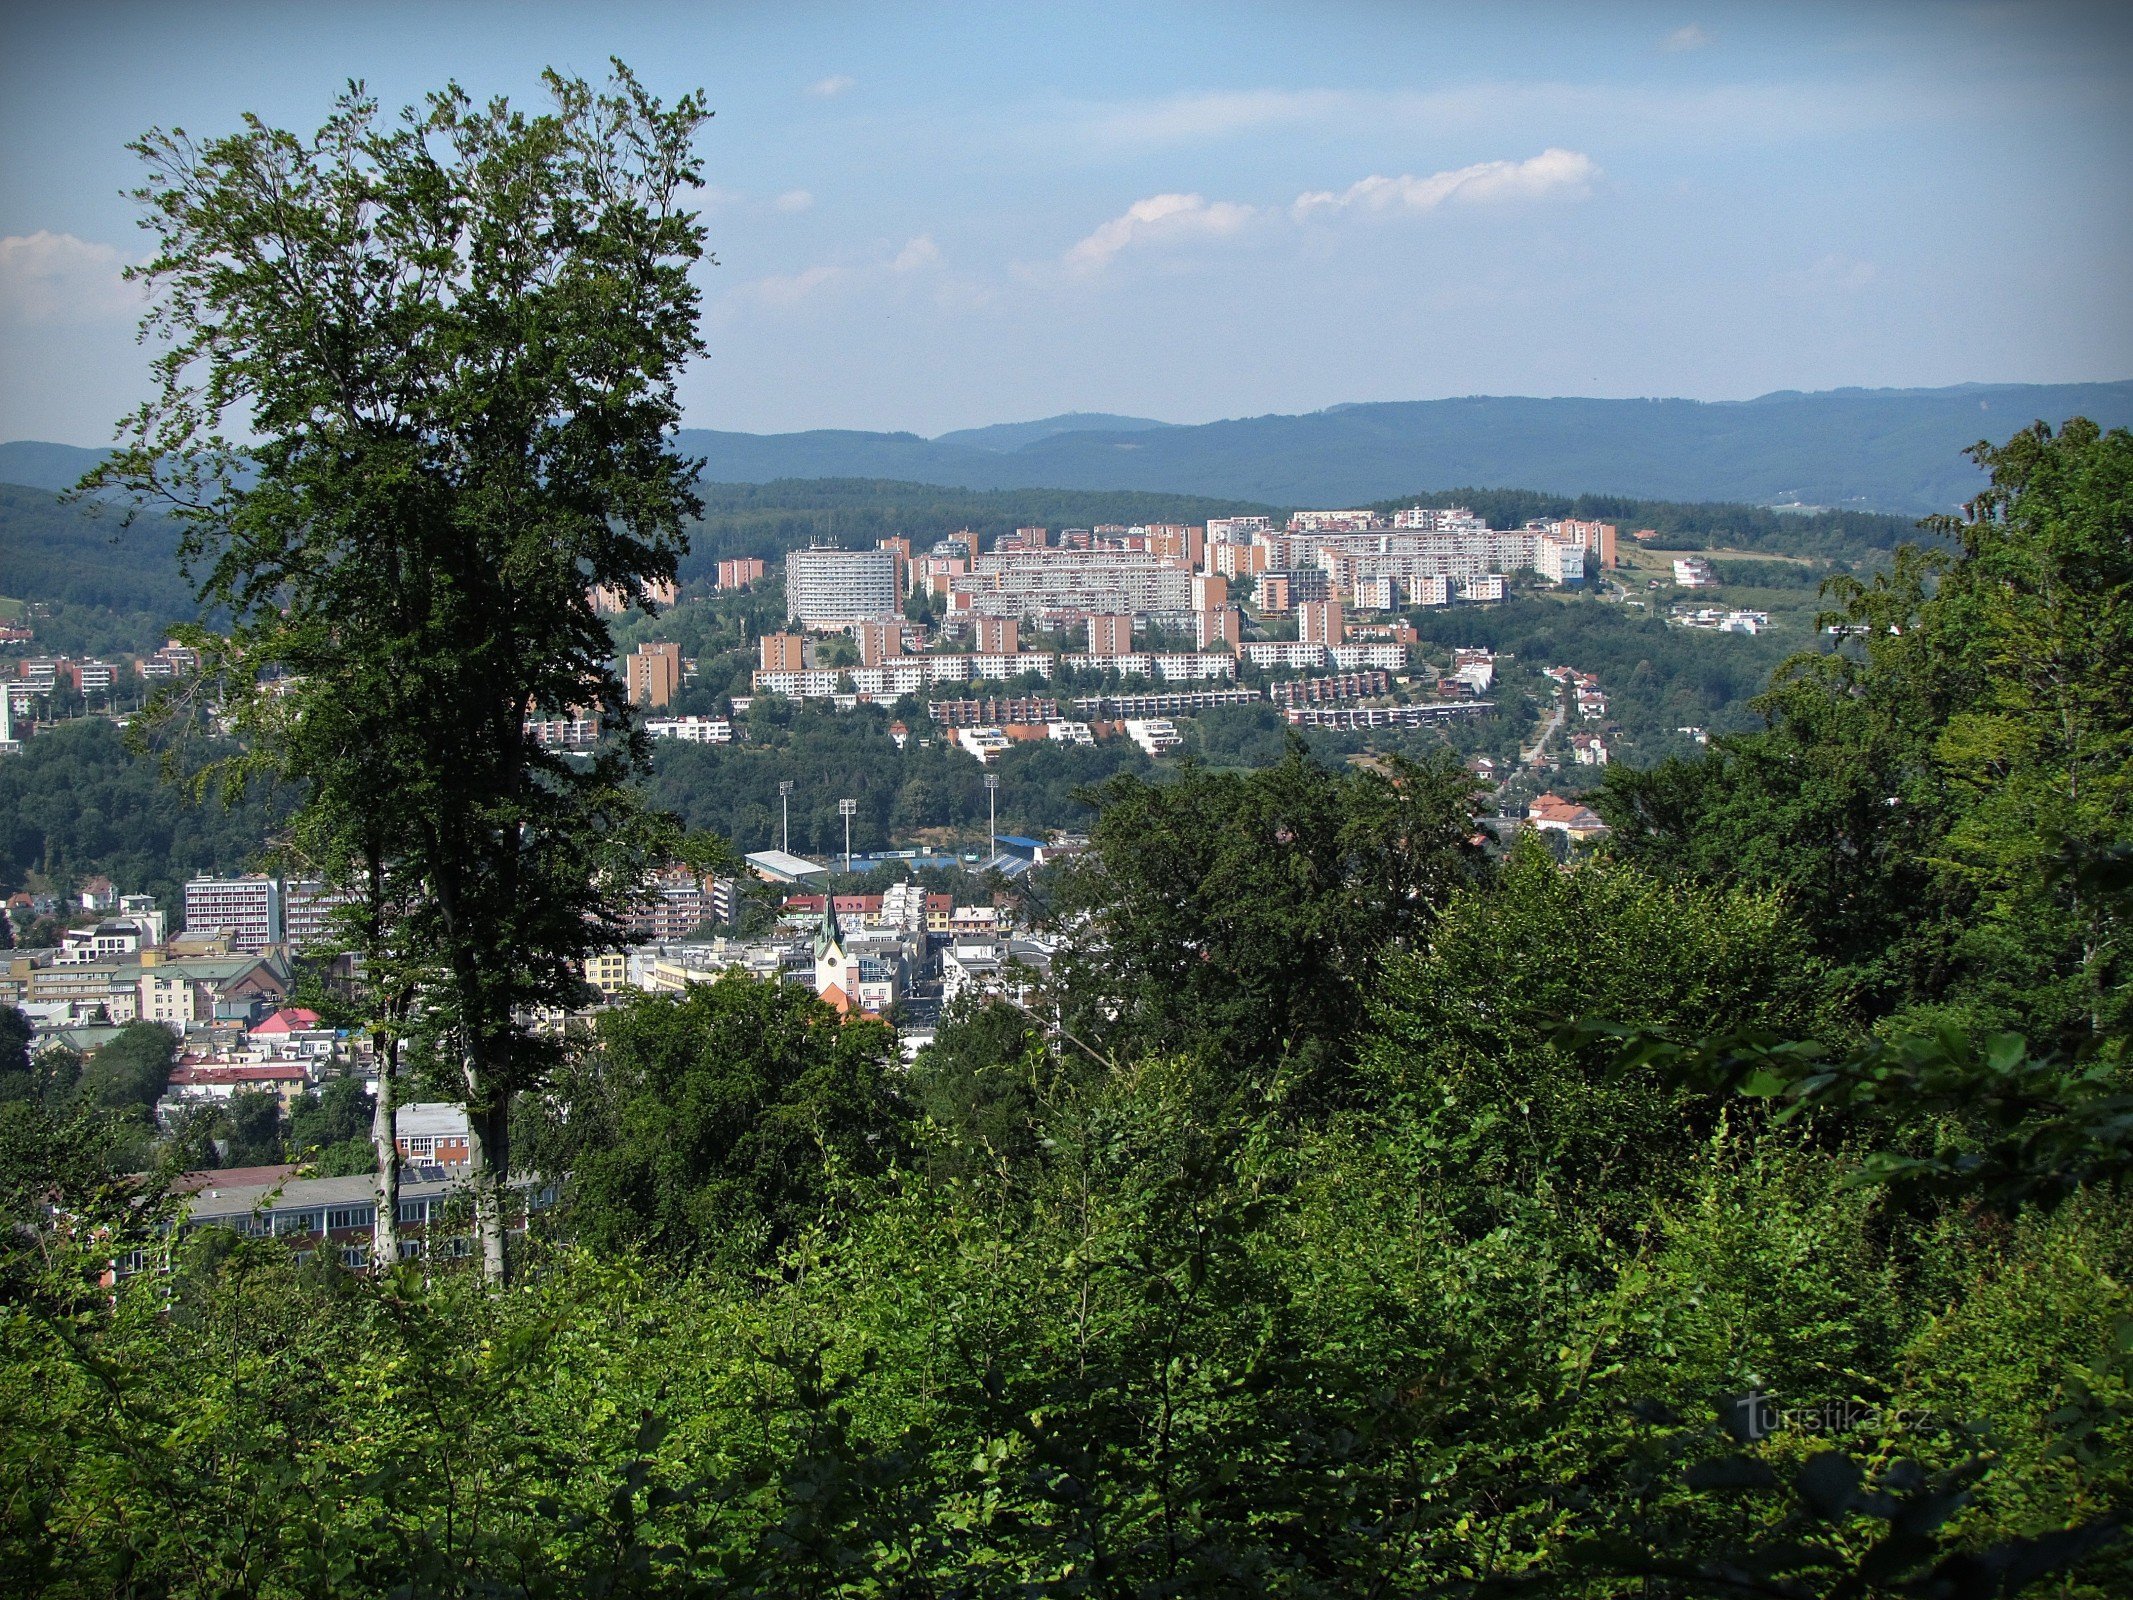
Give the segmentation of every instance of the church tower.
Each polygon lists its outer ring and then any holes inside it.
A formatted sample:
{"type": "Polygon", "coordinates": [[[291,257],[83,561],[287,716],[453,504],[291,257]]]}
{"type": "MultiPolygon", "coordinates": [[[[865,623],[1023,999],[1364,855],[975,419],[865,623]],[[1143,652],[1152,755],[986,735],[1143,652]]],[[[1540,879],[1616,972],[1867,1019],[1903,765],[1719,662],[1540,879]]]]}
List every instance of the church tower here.
{"type": "Polygon", "coordinates": [[[843,1015],[851,1012],[858,1005],[859,962],[846,949],[843,931],[835,910],[835,896],[825,888],[823,917],[813,936],[816,993],[843,1015]]]}

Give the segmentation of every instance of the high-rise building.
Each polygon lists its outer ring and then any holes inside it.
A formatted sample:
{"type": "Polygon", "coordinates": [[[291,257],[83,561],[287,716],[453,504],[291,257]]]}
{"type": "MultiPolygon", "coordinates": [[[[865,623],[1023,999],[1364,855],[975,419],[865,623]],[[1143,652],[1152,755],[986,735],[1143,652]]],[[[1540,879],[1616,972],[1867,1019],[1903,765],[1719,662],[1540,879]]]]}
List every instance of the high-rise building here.
{"type": "Polygon", "coordinates": [[[903,653],[903,624],[899,618],[889,617],[858,622],[855,631],[859,646],[861,665],[869,668],[878,667],[903,653]]]}
{"type": "Polygon", "coordinates": [[[762,635],[759,640],[760,670],[767,672],[795,672],[804,670],[804,640],[800,634],[781,632],[762,635]]]}
{"type": "Polygon", "coordinates": [[[762,559],[753,557],[721,561],[717,568],[717,587],[722,590],[738,589],[760,580],[765,576],[765,564],[762,559]]]}
{"type": "Polygon", "coordinates": [[[1235,608],[1224,605],[1214,609],[1195,612],[1196,634],[1196,647],[1202,651],[1226,649],[1235,652],[1240,640],[1239,614],[1235,608]]]}
{"type": "Polygon", "coordinates": [[[334,936],[333,917],[338,910],[358,903],[359,896],[351,892],[329,890],[321,881],[291,880],[284,885],[283,939],[292,949],[301,950],[326,942],[334,936]]]}
{"type": "Polygon", "coordinates": [[[981,654],[1013,654],[1018,652],[1019,621],[1014,617],[980,616],[974,618],[974,650],[981,654]]]}
{"type": "Polygon", "coordinates": [[[668,706],[679,688],[681,676],[681,662],[678,643],[661,641],[641,643],[634,654],[625,660],[628,699],[633,704],[657,709],[668,706]]]}
{"type": "Polygon", "coordinates": [[[190,880],[185,887],[185,926],[187,933],[228,934],[231,949],[252,952],[263,951],[283,940],[282,896],[279,885],[271,878],[257,874],[225,878],[203,877],[190,880]]]}
{"type": "Polygon", "coordinates": [[[844,627],[856,621],[895,615],[900,611],[895,554],[892,550],[850,551],[830,549],[805,549],[786,554],[786,589],[787,615],[805,630],[817,631],[844,627]]]}
{"type": "Polygon", "coordinates": [[[1341,602],[1336,599],[1302,601],[1297,607],[1299,626],[1299,642],[1306,645],[1334,646],[1344,643],[1344,623],[1341,602]]]}
{"type": "Polygon", "coordinates": [[[1099,613],[1087,617],[1088,650],[1091,655],[1120,655],[1132,652],[1133,620],[1132,614],[1117,614],[1099,613]]]}

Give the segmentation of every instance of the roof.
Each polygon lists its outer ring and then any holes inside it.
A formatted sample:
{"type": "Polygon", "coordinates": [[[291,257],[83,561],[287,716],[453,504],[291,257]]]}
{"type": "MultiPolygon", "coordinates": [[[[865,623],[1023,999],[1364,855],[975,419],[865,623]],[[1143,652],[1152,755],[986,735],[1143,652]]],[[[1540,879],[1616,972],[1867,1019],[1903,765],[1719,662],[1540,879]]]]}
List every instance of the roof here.
{"type": "Polygon", "coordinates": [[[286,1081],[291,1079],[308,1080],[308,1072],[303,1063],[249,1064],[183,1063],[173,1068],[168,1082],[173,1085],[212,1084],[286,1081]]]}
{"type": "Polygon", "coordinates": [[[277,1034],[316,1029],[320,1026],[321,1020],[316,1012],[302,1008],[289,1007],[278,1010],[250,1030],[254,1033],[277,1034]]]}
{"type": "Polygon", "coordinates": [[[1000,845],[1033,850],[1044,848],[1044,841],[1022,835],[1004,834],[997,836],[997,841],[1000,845]]]}
{"type": "Polygon", "coordinates": [[[747,865],[761,875],[780,881],[797,882],[810,877],[824,875],[828,869],[823,865],[781,850],[768,850],[748,854],[745,858],[747,865]]]}

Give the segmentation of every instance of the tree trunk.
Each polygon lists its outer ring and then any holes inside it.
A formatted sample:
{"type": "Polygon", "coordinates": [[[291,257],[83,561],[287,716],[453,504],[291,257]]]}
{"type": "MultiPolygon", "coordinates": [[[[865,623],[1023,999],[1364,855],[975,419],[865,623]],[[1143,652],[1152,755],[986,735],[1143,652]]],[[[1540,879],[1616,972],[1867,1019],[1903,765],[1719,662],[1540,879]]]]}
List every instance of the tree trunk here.
{"type": "Polygon", "coordinates": [[[507,1280],[505,1211],[509,1173],[508,1105],[478,1108],[470,1103],[467,1108],[469,1131],[469,1172],[474,1208],[475,1230],[481,1254],[483,1281],[493,1291],[503,1289],[507,1280]]]}
{"type": "Polygon", "coordinates": [[[372,1132],[375,1161],[375,1205],[371,1262],[374,1269],[388,1269],[398,1261],[398,1213],[401,1165],[396,1138],[397,1089],[396,1080],[398,1041],[388,1030],[380,1030],[374,1037],[374,1050],[379,1072],[372,1132]]]}

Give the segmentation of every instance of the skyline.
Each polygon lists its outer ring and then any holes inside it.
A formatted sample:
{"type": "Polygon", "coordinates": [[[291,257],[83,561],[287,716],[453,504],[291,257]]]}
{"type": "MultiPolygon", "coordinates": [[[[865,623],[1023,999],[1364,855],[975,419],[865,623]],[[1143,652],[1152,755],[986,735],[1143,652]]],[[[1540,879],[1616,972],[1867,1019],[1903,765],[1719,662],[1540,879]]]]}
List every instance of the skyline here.
{"type": "Polygon", "coordinates": [[[17,7],[0,33],[0,436],[97,445],[140,389],[134,299],[115,273],[142,245],[121,190],[135,175],[123,142],[155,125],[221,132],[245,110],[308,131],[351,74],[395,107],[454,76],[473,92],[536,102],[540,66],[593,74],[615,53],[664,96],[702,85],[711,99],[703,206],[719,265],[702,272],[707,357],[684,381],[687,426],[762,432],[828,427],[937,433],[1070,411],[1115,411],[1179,422],[1479,393],[1743,399],[1775,390],[2120,379],[2133,372],[2133,308],[2121,288],[2133,214],[2118,178],[2133,147],[2124,84],[2133,27],[2093,7],[1620,7],[1604,15],[1541,5],[1484,18],[1356,4],[1095,8],[1065,22],[964,5],[909,13],[651,5],[590,21],[553,6],[462,5],[442,19],[396,4],[303,21],[257,5],[17,7]]]}

